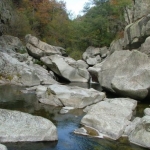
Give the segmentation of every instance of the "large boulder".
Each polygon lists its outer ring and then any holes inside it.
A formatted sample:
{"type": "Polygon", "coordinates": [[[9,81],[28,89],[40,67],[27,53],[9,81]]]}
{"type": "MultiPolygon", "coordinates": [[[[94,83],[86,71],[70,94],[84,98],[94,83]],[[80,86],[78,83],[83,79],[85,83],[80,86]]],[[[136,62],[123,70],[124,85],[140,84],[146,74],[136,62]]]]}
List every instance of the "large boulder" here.
{"type": "Polygon", "coordinates": [[[134,130],[130,133],[129,137],[129,141],[132,143],[139,145],[143,147],[150,148],[150,116],[143,116],[145,117],[141,118],[141,120],[136,126],[134,130]]]}
{"type": "Polygon", "coordinates": [[[121,137],[126,127],[129,123],[130,118],[131,119],[133,111],[133,107],[132,106],[136,104],[135,100],[127,99],[123,99],[123,97],[120,101],[119,97],[117,100],[115,99],[116,100],[110,99],[112,100],[107,99],[107,101],[103,101],[93,105],[86,115],[82,118],[81,123],[82,124],[89,127],[93,128],[99,132],[99,134],[103,134],[106,137],[116,140],[120,137],[121,137]],[[117,102],[119,103],[115,102],[115,101],[119,101],[117,102]]]}
{"type": "Polygon", "coordinates": [[[53,46],[41,41],[36,37],[33,36],[29,34],[25,36],[26,40],[26,44],[27,42],[26,46],[29,54],[33,57],[37,59],[39,59],[44,56],[48,56],[56,54],[63,55],[61,54],[65,55],[65,49],[64,49],[60,47],[53,46]]]}
{"type": "Polygon", "coordinates": [[[142,53],[138,51],[132,51],[131,53],[123,63],[118,67],[115,73],[114,77],[111,82],[111,86],[115,92],[123,96],[131,97],[132,98],[141,100],[145,98],[149,95],[150,83],[150,61],[147,55],[142,53]]]}
{"type": "Polygon", "coordinates": [[[57,130],[53,123],[49,120],[41,117],[39,116],[35,116],[25,113],[17,111],[8,110],[2,109],[0,109],[0,142],[14,142],[33,141],[31,142],[40,141],[54,141],[58,139],[57,134],[57,130]]]}
{"type": "Polygon", "coordinates": [[[138,51],[134,50],[135,51],[116,51],[109,57],[104,62],[98,75],[99,82],[103,88],[104,88],[110,91],[118,94],[124,96],[132,98],[141,100],[145,98],[149,95],[150,83],[150,79],[149,81],[150,75],[150,61],[147,55],[144,54],[138,51]]]}
{"type": "Polygon", "coordinates": [[[114,78],[116,70],[117,70],[119,66],[123,64],[126,59],[127,59],[131,52],[129,51],[115,51],[111,56],[106,58],[106,59],[102,64],[102,65],[98,74],[98,79],[101,86],[106,89],[113,92],[115,91],[112,89],[111,83],[113,78],[114,78]]]}
{"type": "Polygon", "coordinates": [[[63,85],[53,84],[55,85],[51,85],[47,87],[49,88],[45,87],[39,86],[36,91],[37,96],[40,102],[43,103],[51,105],[60,106],[64,106],[78,108],[83,108],[94,103],[96,103],[104,99],[105,98],[105,94],[101,92],[97,91],[93,89],[87,89],[74,86],[75,87],[71,87],[63,85]]]}
{"type": "Polygon", "coordinates": [[[150,14],[149,14],[145,16],[133,23],[128,25],[129,26],[126,26],[124,34],[124,48],[127,49],[134,49],[139,48],[144,41],[145,41],[146,37],[150,36],[150,14]]]}
{"type": "Polygon", "coordinates": [[[68,57],[64,57],[59,55],[52,55],[50,56],[42,57],[41,60],[46,66],[54,72],[61,77],[62,77],[68,80],[68,81],[75,82],[88,82],[89,80],[89,73],[86,68],[82,67],[78,62],[73,59],[68,57]]]}

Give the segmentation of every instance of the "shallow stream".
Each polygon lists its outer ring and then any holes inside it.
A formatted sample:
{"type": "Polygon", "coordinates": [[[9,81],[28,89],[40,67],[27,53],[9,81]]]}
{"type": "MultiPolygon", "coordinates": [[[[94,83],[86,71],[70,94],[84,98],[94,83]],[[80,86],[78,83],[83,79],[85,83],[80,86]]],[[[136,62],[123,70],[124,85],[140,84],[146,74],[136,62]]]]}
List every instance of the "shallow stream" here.
{"type": "MultiPolygon", "coordinates": [[[[135,145],[128,142],[129,141],[125,138],[121,138],[117,141],[113,141],[108,139],[102,139],[87,137],[88,136],[77,135],[73,133],[74,130],[80,127],[80,121],[85,114],[83,113],[82,109],[78,109],[72,110],[69,113],[65,114],[60,114],[59,112],[61,108],[59,107],[55,107],[42,104],[38,102],[34,93],[27,94],[23,94],[23,93],[19,91],[24,88],[22,87],[11,85],[1,85],[0,88],[0,108],[15,110],[17,110],[35,115],[42,116],[46,118],[51,120],[56,126],[58,130],[58,138],[59,138],[57,142],[29,142],[7,143],[3,143],[7,146],[8,150],[146,150],[146,149],[135,145]]],[[[136,116],[138,116],[142,117],[144,108],[149,107],[149,104],[145,102],[141,103],[138,103],[138,106],[136,110],[136,116]]],[[[85,88],[89,88],[91,87],[96,89],[100,91],[101,89],[99,85],[97,84],[91,84],[78,83],[74,84],[70,84],[70,86],[75,85],[80,86],[85,88]]]]}

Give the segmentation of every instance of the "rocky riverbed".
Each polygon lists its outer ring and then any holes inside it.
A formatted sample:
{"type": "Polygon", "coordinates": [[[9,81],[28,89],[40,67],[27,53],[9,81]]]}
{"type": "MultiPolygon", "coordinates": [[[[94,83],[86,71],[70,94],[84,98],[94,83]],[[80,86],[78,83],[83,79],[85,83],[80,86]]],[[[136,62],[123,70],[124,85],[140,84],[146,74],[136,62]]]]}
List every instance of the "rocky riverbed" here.
{"type": "MultiPolygon", "coordinates": [[[[25,142],[15,143],[3,143],[7,146],[8,150],[20,150],[24,149],[29,150],[59,150],[68,150],[72,150],[79,149],[77,150],[90,149],[88,150],[95,149],[101,149],[103,150],[110,149],[114,150],[119,149],[128,150],[126,149],[137,150],[145,150],[145,148],[140,147],[130,143],[127,139],[128,138],[123,138],[123,137],[116,141],[105,139],[91,138],[90,136],[86,136],[74,134],[74,130],[80,127],[81,127],[80,122],[83,117],[85,114],[82,109],[75,109],[71,110],[66,114],[60,114],[60,111],[62,107],[56,107],[39,103],[36,97],[35,93],[30,92],[32,93],[25,94],[20,91],[24,89],[23,87],[11,85],[2,85],[4,86],[0,86],[0,104],[1,108],[16,110],[32,114],[33,115],[41,116],[50,120],[55,124],[58,130],[58,141],[54,142],[43,142],[29,143],[25,142]]],[[[136,116],[142,117],[144,114],[143,110],[150,105],[144,102],[142,103],[138,103],[136,110],[136,116]]],[[[90,85],[86,84],[78,84],[76,85],[81,86],[86,88],[90,85]]],[[[95,83],[94,85],[93,83],[92,87],[96,87],[95,83]]],[[[97,88],[101,88],[98,85],[97,88]]]]}

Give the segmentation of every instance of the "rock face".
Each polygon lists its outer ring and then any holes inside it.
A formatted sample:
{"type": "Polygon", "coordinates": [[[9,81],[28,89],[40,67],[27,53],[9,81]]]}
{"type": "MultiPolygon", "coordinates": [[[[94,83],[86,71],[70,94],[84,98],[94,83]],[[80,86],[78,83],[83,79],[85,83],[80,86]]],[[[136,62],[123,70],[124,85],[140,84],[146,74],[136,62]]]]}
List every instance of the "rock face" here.
{"type": "Polygon", "coordinates": [[[136,101],[129,99],[123,99],[123,97],[120,101],[119,98],[116,100],[115,98],[115,100],[111,99],[112,100],[107,99],[107,101],[103,101],[96,104],[88,111],[87,115],[85,115],[81,121],[81,124],[95,129],[101,134],[112,139],[116,140],[120,137],[121,137],[124,131],[124,130],[129,123],[130,118],[131,120],[132,114],[132,106],[136,104],[136,101]],[[118,100],[118,103],[114,102],[117,101],[118,100]]]}
{"type": "Polygon", "coordinates": [[[75,82],[88,82],[90,75],[89,77],[89,73],[86,68],[81,67],[78,63],[78,62],[73,59],[68,57],[64,57],[59,55],[54,55],[50,56],[42,57],[41,60],[46,66],[54,72],[61,77],[62,77],[68,80],[68,81],[75,82]]]}
{"type": "Polygon", "coordinates": [[[96,103],[104,99],[105,98],[105,94],[101,92],[99,92],[93,89],[86,89],[78,87],[69,87],[62,85],[55,85],[57,84],[49,86],[47,87],[49,88],[41,87],[41,86],[37,88],[37,92],[36,92],[40,102],[43,103],[58,106],[64,106],[78,108],[83,108],[94,103],[96,103]]]}
{"type": "Polygon", "coordinates": [[[144,116],[141,120],[141,121],[135,128],[131,133],[129,136],[129,138],[130,142],[144,147],[149,148],[150,148],[150,141],[149,143],[150,135],[150,116],[144,116]]]}
{"type": "Polygon", "coordinates": [[[134,3],[133,1],[129,7],[128,6],[127,13],[125,13],[125,19],[128,24],[129,24],[137,20],[146,15],[150,13],[150,1],[148,0],[134,0],[134,3]]]}
{"type": "Polygon", "coordinates": [[[146,37],[150,36],[150,14],[146,15],[148,16],[145,16],[142,18],[138,20],[134,23],[130,24],[125,28],[124,37],[124,48],[127,49],[135,49],[140,47],[143,42],[144,42],[146,37]]]}
{"type": "Polygon", "coordinates": [[[103,88],[104,88],[112,92],[114,92],[120,95],[125,96],[132,98],[141,100],[148,96],[149,92],[150,82],[149,83],[150,73],[150,61],[147,55],[144,54],[138,51],[134,50],[135,51],[118,51],[114,52],[111,56],[106,59],[102,66],[98,76],[99,82],[103,88]]]}
{"type": "Polygon", "coordinates": [[[65,56],[65,50],[63,48],[59,47],[52,46],[46,43],[41,41],[37,38],[29,34],[30,35],[26,35],[26,44],[27,42],[26,46],[29,54],[33,57],[37,59],[39,59],[44,56],[48,56],[56,54],[62,55],[63,53],[65,56]]]}
{"type": "Polygon", "coordinates": [[[34,142],[37,141],[54,141],[58,139],[57,134],[57,130],[53,123],[49,120],[46,119],[39,116],[33,116],[29,114],[20,112],[18,111],[14,111],[2,109],[0,109],[0,141],[3,142],[11,142],[30,141],[34,142]]]}
{"type": "Polygon", "coordinates": [[[108,54],[108,48],[106,47],[101,48],[97,48],[90,46],[90,48],[89,46],[83,54],[83,59],[88,65],[92,66],[96,64],[101,62],[103,57],[104,59],[108,54]]]}

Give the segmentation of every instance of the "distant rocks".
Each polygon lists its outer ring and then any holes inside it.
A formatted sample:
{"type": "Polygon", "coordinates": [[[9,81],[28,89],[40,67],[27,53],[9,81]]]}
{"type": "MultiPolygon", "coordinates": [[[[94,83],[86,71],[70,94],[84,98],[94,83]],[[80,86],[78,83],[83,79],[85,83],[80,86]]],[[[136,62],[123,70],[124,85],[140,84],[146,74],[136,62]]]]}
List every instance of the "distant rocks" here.
{"type": "Polygon", "coordinates": [[[33,116],[29,114],[17,111],[8,110],[2,109],[0,109],[0,142],[21,142],[26,141],[30,142],[41,141],[54,141],[58,139],[57,134],[57,130],[53,123],[51,121],[38,116],[33,116]]]}
{"type": "Polygon", "coordinates": [[[90,47],[89,46],[83,54],[83,59],[88,65],[92,66],[96,64],[101,62],[102,60],[102,59],[106,58],[109,53],[109,51],[107,47],[100,48],[96,48],[91,46],[90,47]]]}

